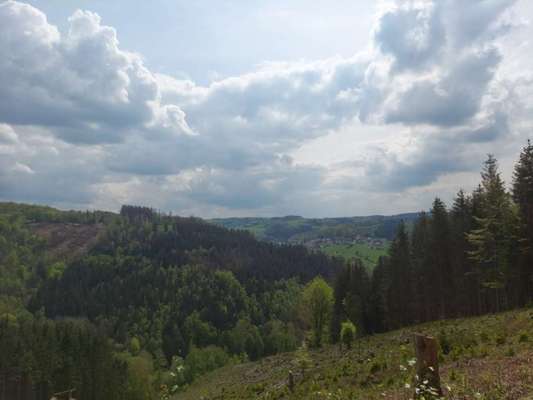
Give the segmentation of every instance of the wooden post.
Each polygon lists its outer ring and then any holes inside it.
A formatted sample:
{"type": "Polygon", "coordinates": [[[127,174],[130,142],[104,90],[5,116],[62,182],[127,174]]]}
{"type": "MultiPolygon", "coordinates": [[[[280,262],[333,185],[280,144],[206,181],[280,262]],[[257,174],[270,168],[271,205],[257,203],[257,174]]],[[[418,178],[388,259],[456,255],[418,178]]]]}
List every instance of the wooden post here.
{"type": "Polygon", "coordinates": [[[294,377],[293,372],[289,370],[288,377],[288,386],[291,393],[294,392],[294,377]]]}
{"type": "Polygon", "coordinates": [[[438,364],[438,347],[437,340],[432,337],[425,336],[421,334],[414,334],[414,344],[417,363],[417,376],[415,388],[415,398],[423,397],[427,400],[429,394],[435,397],[442,396],[442,389],[440,384],[440,380],[438,364]]]}

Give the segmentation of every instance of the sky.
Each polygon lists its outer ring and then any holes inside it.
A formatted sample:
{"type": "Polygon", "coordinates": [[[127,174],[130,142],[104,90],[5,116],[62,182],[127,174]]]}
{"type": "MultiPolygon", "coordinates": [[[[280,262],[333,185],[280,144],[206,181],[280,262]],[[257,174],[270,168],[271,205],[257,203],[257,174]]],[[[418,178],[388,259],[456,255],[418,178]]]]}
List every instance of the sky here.
{"type": "Polygon", "coordinates": [[[26,2],[0,1],[0,200],[53,205],[61,208],[118,210],[121,204],[145,205],[176,214],[206,217],[299,215],[321,217],[400,213],[428,209],[435,195],[450,203],[458,189],[472,190],[478,184],[480,167],[489,152],[498,158],[503,176],[510,185],[513,165],[528,138],[533,138],[533,27],[533,3],[527,0],[399,0],[395,1],[213,0],[154,0],[149,2],[133,0],[35,0],[26,2]]]}

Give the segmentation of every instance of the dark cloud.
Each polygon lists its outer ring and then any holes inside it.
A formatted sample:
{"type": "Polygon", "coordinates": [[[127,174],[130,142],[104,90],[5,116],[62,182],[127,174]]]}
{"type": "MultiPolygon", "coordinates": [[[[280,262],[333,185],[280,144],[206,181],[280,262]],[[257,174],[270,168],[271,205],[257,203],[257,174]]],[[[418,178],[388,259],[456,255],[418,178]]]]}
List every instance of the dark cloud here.
{"type": "Polygon", "coordinates": [[[442,126],[456,126],[464,123],[477,114],[483,97],[487,90],[488,84],[492,81],[496,68],[502,58],[494,48],[483,52],[469,54],[457,60],[437,81],[430,79],[416,82],[407,90],[398,94],[396,100],[397,105],[386,113],[386,121],[390,123],[423,124],[442,126]]]}
{"type": "Polygon", "coordinates": [[[483,118],[488,121],[478,126],[467,128],[441,130],[437,132],[413,134],[409,143],[403,146],[401,152],[393,152],[377,151],[365,166],[366,184],[379,190],[394,192],[401,192],[407,189],[426,186],[433,183],[443,176],[459,172],[477,171],[487,153],[481,145],[493,143],[499,139],[504,139],[509,129],[507,117],[502,112],[495,112],[492,116],[483,118]]]}
{"type": "Polygon", "coordinates": [[[392,56],[394,60],[394,67],[399,70],[412,69],[418,70],[426,67],[434,63],[438,60],[446,42],[446,33],[441,13],[441,7],[437,4],[428,2],[423,6],[400,7],[386,13],[380,18],[379,26],[375,34],[375,40],[381,51],[385,54],[392,56]]]}

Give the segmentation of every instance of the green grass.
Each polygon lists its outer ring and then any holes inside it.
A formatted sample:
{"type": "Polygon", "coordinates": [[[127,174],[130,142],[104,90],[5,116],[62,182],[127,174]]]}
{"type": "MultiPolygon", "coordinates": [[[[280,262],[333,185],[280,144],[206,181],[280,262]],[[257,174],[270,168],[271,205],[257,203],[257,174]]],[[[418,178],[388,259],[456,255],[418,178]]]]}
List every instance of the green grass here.
{"type": "Polygon", "coordinates": [[[365,267],[370,271],[376,266],[379,258],[386,255],[388,250],[389,244],[388,242],[382,247],[377,247],[359,243],[353,244],[346,244],[324,245],[320,248],[323,252],[331,256],[340,257],[348,261],[355,259],[360,259],[365,267]]]}
{"type": "Polygon", "coordinates": [[[525,399],[533,392],[533,309],[528,309],[481,317],[433,322],[388,333],[367,337],[357,340],[352,350],[345,351],[336,346],[328,345],[319,350],[306,350],[269,357],[256,362],[224,367],[200,378],[184,391],[175,396],[174,400],[287,399],[370,399],[408,399],[413,397],[414,367],[409,364],[415,357],[411,341],[413,332],[420,332],[438,337],[441,346],[440,357],[440,375],[446,399],[480,399],[484,400],[525,399]],[[289,371],[293,371],[295,382],[294,392],[290,392],[287,384],[289,371]],[[307,367],[301,370],[305,358],[307,367]]]}

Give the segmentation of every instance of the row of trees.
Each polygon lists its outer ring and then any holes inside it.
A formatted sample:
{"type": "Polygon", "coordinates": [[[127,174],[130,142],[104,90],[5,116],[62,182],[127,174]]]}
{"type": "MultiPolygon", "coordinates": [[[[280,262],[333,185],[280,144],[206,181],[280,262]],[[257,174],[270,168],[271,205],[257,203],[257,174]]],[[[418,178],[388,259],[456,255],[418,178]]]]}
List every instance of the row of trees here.
{"type": "Polygon", "coordinates": [[[380,332],[415,323],[445,318],[476,315],[524,306],[533,300],[533,145],[528,142],[515,166],[511,191],[507,190],[499,172],[496,158],[489,156],[483,167],[480,185],[469,195],[462,191],[458,193],[450,209],[437,197],[428,213],[422,213],[413,226],[400,225],[387,257],[381,258],[370,279],[359,263],[348,266],[339,273],[334,285],[334,302],[331,323],[331,338],[338,341],[341,324],[344,320],[352,320],[364,332],[380,332]]]}

